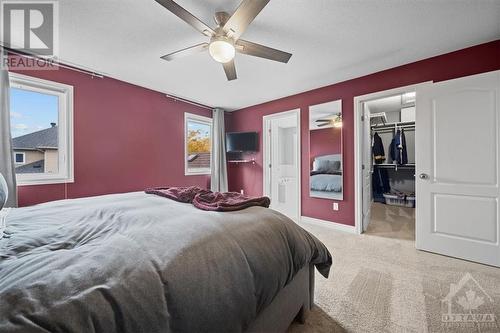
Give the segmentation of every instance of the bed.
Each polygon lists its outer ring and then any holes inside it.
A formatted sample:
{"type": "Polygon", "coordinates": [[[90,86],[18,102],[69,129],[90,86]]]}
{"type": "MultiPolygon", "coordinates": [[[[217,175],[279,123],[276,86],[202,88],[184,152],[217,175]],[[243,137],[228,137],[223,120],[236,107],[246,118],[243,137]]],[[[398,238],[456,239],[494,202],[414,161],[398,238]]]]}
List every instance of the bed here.
{"type": "Polygon", "coordinates": [[[333,199],[342,199],[343,195],[343,181],[341,157],[341,154],[328,155],[316,156],[313,161],[312,169],[310,173],[310,196],[315,197],[333,199]]]}
{"type": "Polygon", "coordinates": [[[6,217],[5,235],[0,241],[0,332],[284,332],[295,317],[303,320],[313,303],[314,268],[327,277],[332,262],[331,255],[323,244],[288,218],[273,210],[261,207],[253,207],[234,212],[208,212],[198,210],[191,205],[139,192],[59,201],[9,211],[6,217]]]}

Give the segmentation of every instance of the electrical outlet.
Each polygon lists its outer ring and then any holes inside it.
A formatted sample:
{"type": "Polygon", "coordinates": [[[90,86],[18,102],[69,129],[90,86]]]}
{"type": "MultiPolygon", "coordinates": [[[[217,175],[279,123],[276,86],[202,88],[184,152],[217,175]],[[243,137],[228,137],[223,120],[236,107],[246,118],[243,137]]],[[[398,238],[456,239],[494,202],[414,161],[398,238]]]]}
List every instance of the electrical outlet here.
{"type": "Polygon", "coordinates": [[[333,205],[333,209],[334,211],[338,211],[339,210],[339,206],[337,202],[334,202],[333,205]]]}

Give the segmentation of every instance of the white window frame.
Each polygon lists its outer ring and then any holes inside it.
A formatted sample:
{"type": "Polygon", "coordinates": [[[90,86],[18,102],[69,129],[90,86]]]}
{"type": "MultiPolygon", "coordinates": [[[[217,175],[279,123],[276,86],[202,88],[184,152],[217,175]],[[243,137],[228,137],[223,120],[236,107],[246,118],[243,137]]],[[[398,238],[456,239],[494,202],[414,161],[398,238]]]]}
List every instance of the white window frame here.
{"type": "MultiPolygon", "coordinates": [[[[187,141],[188,133],[188,122],[190,121],[208,125],[210,126],[210,139],[212,142],[213,128],[213,122],[212,118],[207,117],[189,113],[185,113],[184,118],[184,156],[185,172],[185,176],[196,175],[211,175],[211,169],[212,165],[210,163],[210,168],[206,169],[202,169],[194,171],[188,169],[188,150],[187,152],[188,145],[187,141]]],[[[211,153],[212,155],[212,150],[211,153]]]]}
{"type": "Polygon", "coordinates": [[[22,165],[26,164],[26,154],[23,152],[14,152],[14,163],[17,165],[22,165]],[[17,157],[16,157],[18,154],[23,156],[23,161],[21,162],[17,162],[17,157]]]}
{"type": "Polygon", "coordinates": [[[16,175],[18,186],[66,183],[74,183],[74,155],[73,132],[73,86],[15,73],[9,73],[10,81],[10,87],[35,92],[57,96],[59,101],[58,106],[58,153],[59,157],[58,166],[59,173],[29,174],[20,174],[16,175]]]}

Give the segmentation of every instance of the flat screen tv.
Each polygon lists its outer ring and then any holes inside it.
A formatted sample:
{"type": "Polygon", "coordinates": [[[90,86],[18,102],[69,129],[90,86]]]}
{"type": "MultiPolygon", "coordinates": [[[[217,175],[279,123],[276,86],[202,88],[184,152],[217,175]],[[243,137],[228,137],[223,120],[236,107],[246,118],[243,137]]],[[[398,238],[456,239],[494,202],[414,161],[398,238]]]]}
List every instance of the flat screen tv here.
{"type": "Polygon", "coordinates": [[[232,133],[226,133],[226,151],[230,153],[255,152],[258,151],[258,132],[234,132],[232,133]]]}

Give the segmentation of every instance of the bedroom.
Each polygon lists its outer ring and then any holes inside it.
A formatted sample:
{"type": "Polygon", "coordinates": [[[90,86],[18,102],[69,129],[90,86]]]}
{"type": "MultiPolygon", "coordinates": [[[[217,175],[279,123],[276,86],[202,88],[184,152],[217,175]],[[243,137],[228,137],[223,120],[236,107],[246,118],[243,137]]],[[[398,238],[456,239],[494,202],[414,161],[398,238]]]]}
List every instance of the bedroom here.
{"type": "Polygon", "coordinates": [[[262,332],[499,331],[500,309],[499,145],[500,2],[495,0],[474,1],[319,1],[247,0],[33,1],[25,3],[2,0],[2,59],[0,95],[0,172],[3,177],[0,217],[0,331],[131,332],[262,332]],[[372,233],[365,223],[371,212],[371,167],[373,154],[363,119],[363,103],[415,91],[415,172],[409,175],[415,183],[414,234],[406,238],[391,237],[401,229],[406,210],[395,207],[387,217],[383,233],[372,233]],[[467,310],[459,302],[472,289],[483,303],[467,310]],[[486,317],[464,322],[449,319],[465,311],[486,317]]]}

